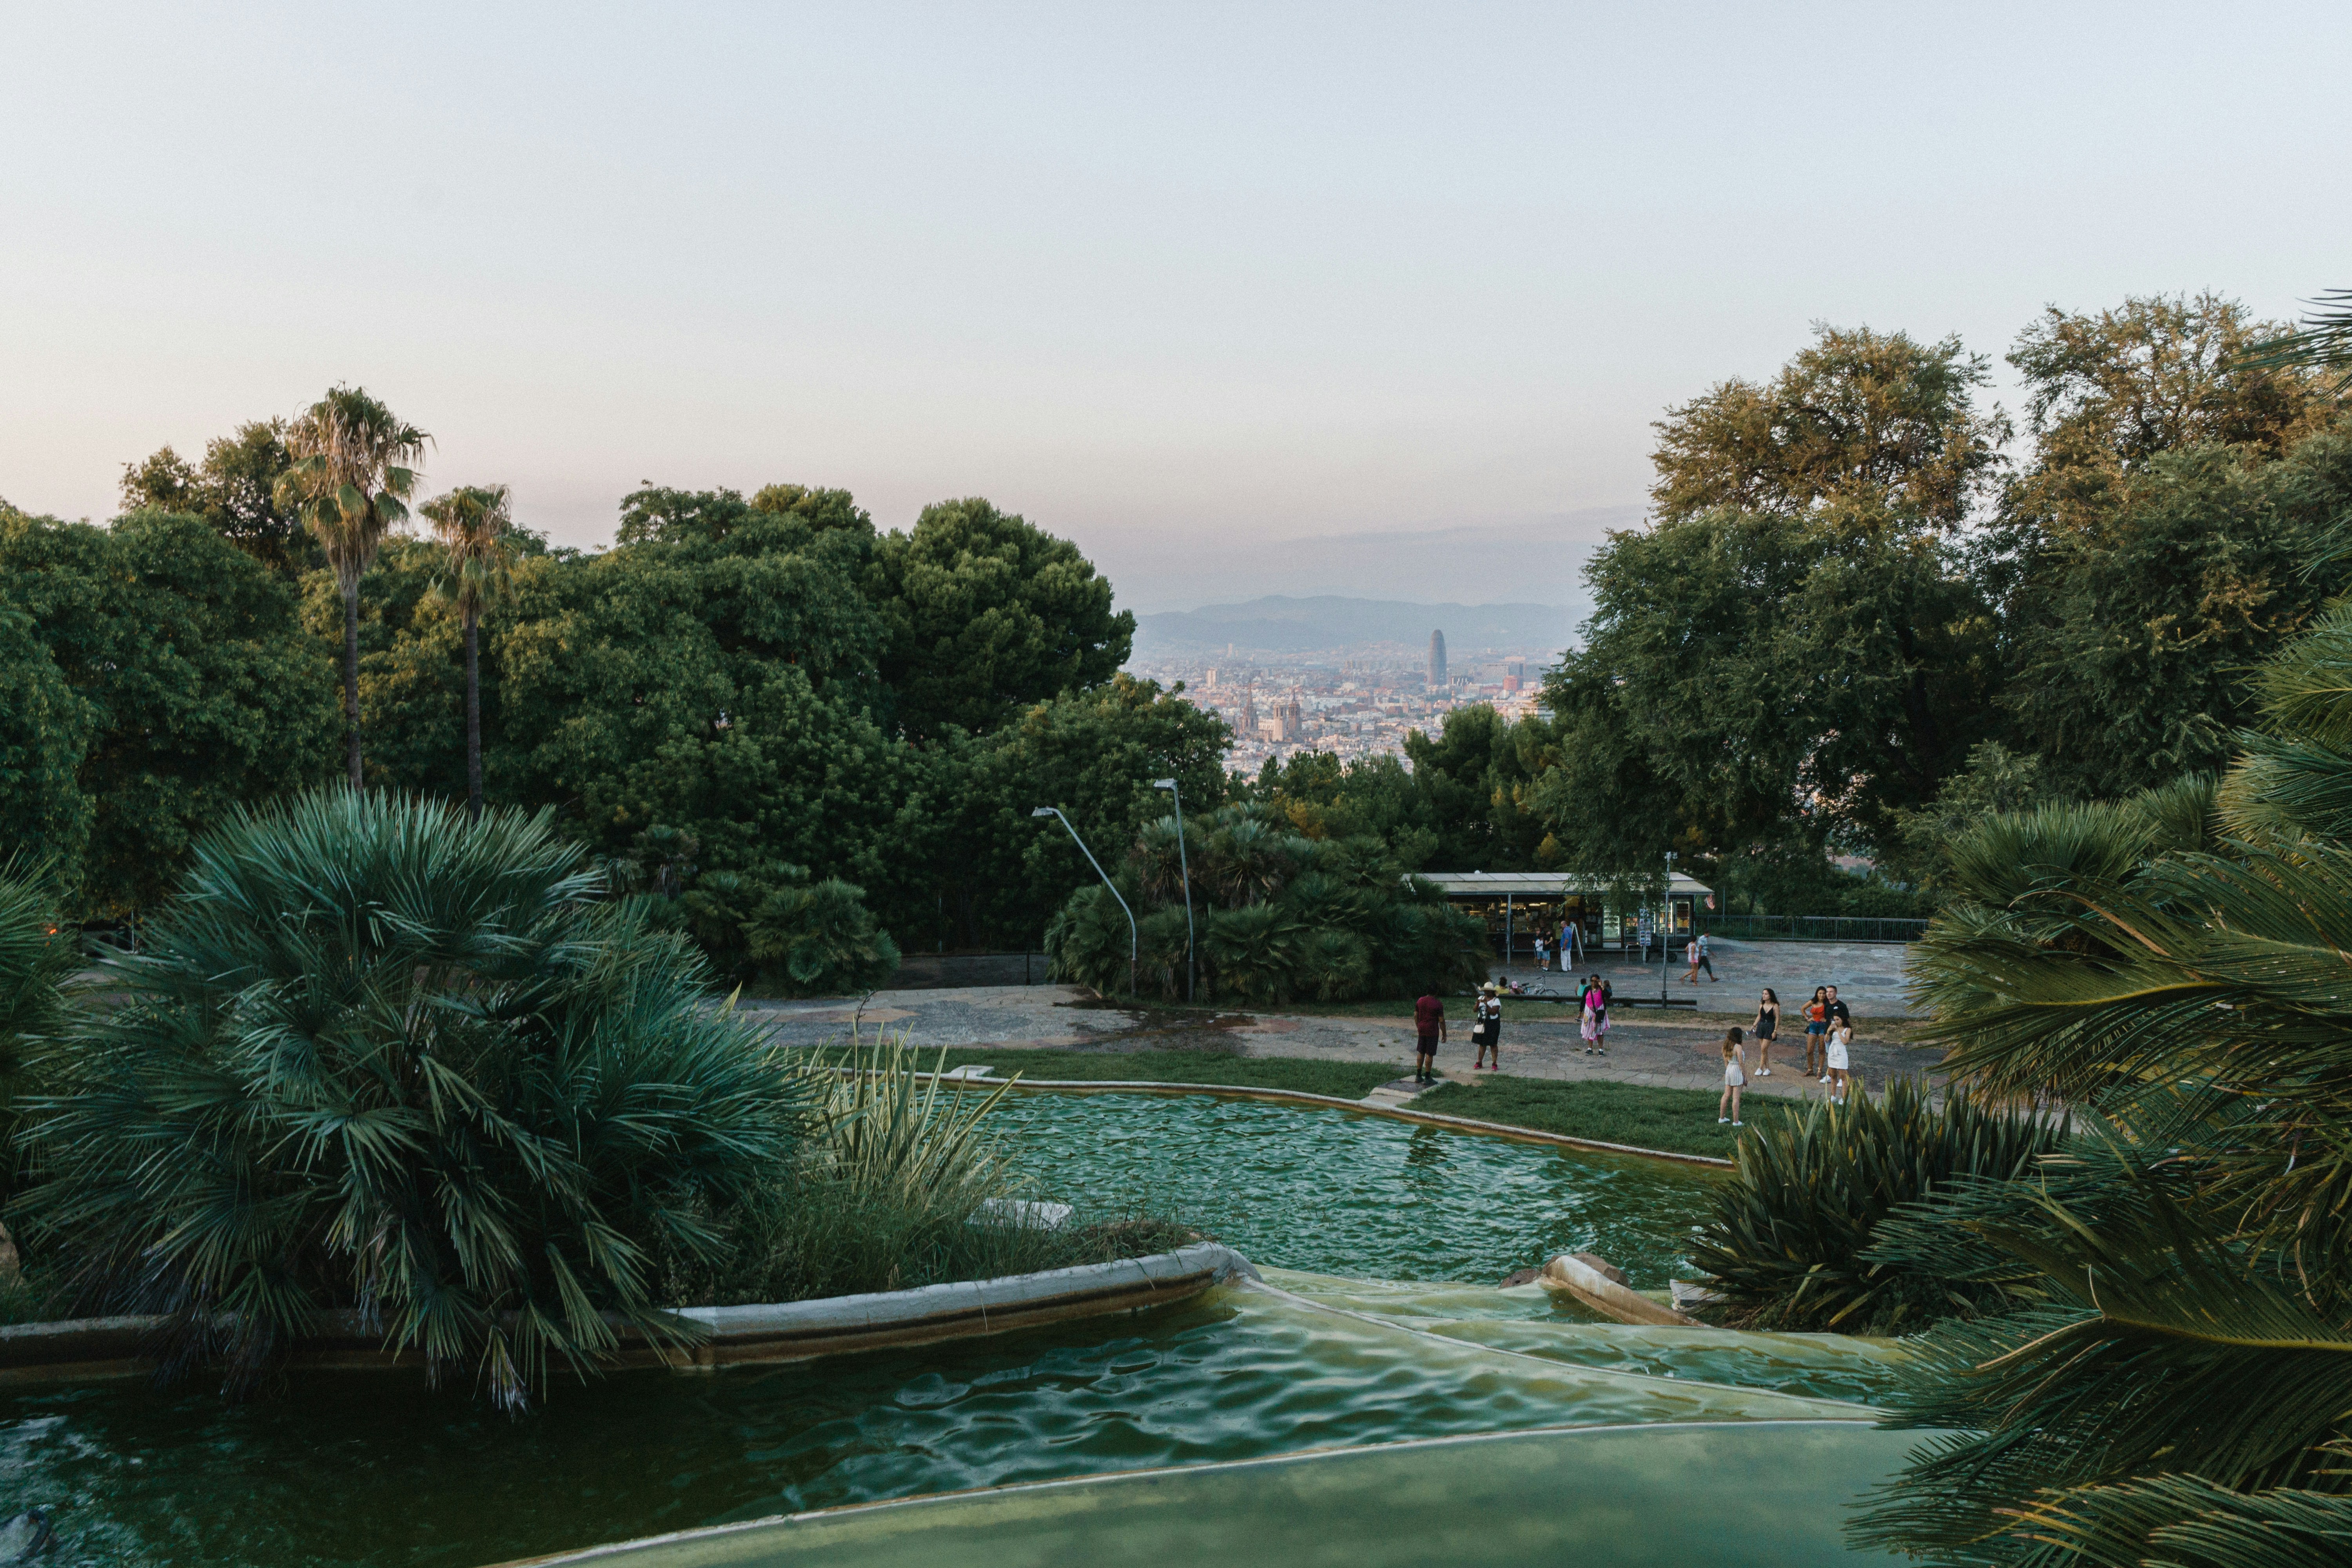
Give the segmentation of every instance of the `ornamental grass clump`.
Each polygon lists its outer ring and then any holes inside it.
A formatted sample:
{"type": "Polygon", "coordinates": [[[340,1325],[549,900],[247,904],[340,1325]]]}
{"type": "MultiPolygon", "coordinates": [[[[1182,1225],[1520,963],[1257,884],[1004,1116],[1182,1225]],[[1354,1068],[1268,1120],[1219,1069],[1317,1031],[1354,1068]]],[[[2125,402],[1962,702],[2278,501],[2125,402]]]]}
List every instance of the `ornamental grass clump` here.
{"type": "Polygon", "coordinates": [[[469,823],[461,806],[336,789],[237,816],[197,844],[183,890],[149,927],[142,952],[103,961],[113,1005],[77,1025],[48,1059],[55,1081],[32,1133],[41,1182],[26,1204],[38,1237],[70,1267],[85,1309],[167,1313],[167,1368],[217,1362],[231,1391],[248,1390],[335,1309],[354,1309],[391,1351],[419,1351],[434,1374],[470,1368],[501,1406],[523,1405],[555,1358],[583,1371],[614,1350],[624,1330],[668,1344],[690,1331],[658,1309],[656,1279],[676,1260],[719,1262],[728,1244],[719,1217],[793,1159],[814,1107],[813,1088],[730,1011],[709,1005],[709,971],[680,937],[648,930],[633,900],[611,901],[583,853],[556,837],[548,816],[494,810],[469,823]]]}
{"type": "Polygon", "coordinates": [[[1737,1174],[1714,1190],[1714,1215],[1695,1237],[1691,1256],[1718,1298],[1709,1313],[1725,1325],[1752,1330],[1891,1334],[1914,1331],[1944,1317],[1972,1314],[2001,1300],[1998,1288],[1877,1258],[1871,1251],[1879,1227],[1898,1208],[1975,1180],[2002,1181],[2027,1174],[2041,1157],[2056,1152],[2067,1134],[2063,1123],[2025,1112],[1989,1110],[1957,1090],[1937,1109],[1915,1079],[1898,1079],[1876,1100],[1857,1089],[1843,1106],[1823,1102],[1749,1128],[1738,1145],[1737,1174]]]}

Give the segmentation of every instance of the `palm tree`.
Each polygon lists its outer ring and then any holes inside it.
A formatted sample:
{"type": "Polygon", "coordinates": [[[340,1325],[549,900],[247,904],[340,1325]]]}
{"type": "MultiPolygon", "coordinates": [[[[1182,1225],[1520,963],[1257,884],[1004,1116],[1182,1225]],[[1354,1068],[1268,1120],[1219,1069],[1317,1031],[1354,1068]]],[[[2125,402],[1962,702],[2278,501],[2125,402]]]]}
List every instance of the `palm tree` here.
{"type": "Polygon", "coordinates": [[[337,386],[292,423],[285,437],[292,464],[276,483],[278,504],[291,509],[319,542],[333,571],[344,602],[345,644],[343,684],[347,730],[349,781],[353,789],[363,788],[358,691],[358,584],[373,563],[386,533],[408,517],[406,502],[417,479],[413,467],[432,437],[403,421],[361,388],[337,386]]]}
{"type": "Polygon", "coordinates": [[[450,555],[456,582],[453,595],[462,620],[466,662],[466,731],[468,814],[471,820],[480,819],[483,799],[479,700],[478,625],[484,607],[505,594],[513,556],[508,533],[511,526],[510,496],[506,485],[460,488],[421,506],[450,555]]]}
{"type": "MultiPolygon", "coordinates": [[[[1944,1323],[1915,1343],[1897,1424],[1937,1429],[1864,1522],[1863,1537],[1947,1563],[2252,1564],[2324,1560],[2282,1542],[2300,1530],[2341,1544],[2352,1522],[2352,605],[2336,605],[2255,672],[2267,726],[2222,780],[2189,779],[2124,802],[2052,807],[1992,819],[1952,845],[1955,894],[1911,961],[1955,1075],[1997,1095],[2055,1092],[2101,1117],[2108,1131],[2017,1182],[1979,1186],[1952,1199],[1941,1228],[2009,1285],[2015,1307],[2002,1316],[1944,1323]]],[[[1914,1233],[1933,1242],[1932,1206],[1914,1233]]]]}

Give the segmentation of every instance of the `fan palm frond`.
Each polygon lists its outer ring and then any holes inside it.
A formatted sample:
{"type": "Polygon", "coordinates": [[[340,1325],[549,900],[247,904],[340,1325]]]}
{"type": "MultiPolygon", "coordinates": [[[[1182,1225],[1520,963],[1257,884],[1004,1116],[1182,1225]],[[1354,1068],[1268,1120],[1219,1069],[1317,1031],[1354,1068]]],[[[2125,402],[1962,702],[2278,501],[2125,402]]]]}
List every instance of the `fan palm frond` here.
{"type": "Polygon", "coordinates": [[[584,1370],[612,1350],[622,1327],[667,1344],[690,1331],[656,1309],[652,1279],[659,1257],[708,1258],[719,1244],[709,1218],[790,1158],[812,1100],[804,1086],[731,1013],[707,1005],[708,971],[678,939],[648,931],[636,903],[604,901],[601,878],[543,816],[493,811],[476,823],[440,804],[336,791],[239,816],[196,845],[184,890],[152,926],[143,951],[103,962],[117,1006],[80,1022],[54,1055],[57,1091],[37,1101],[36,1140],[51,1175],[29,1200],[37,1230],[79,1257],[82,1294],[94,1307],[170,1313],[177,1363],[226,1359],[228,1385],[247,1389],[330,1308],[356,1307],[383,1324],[388,1348],[421,1350],[435,1373],[471,1362],[500,1405],[521,1405],[554,1357],[584,1370]]]}

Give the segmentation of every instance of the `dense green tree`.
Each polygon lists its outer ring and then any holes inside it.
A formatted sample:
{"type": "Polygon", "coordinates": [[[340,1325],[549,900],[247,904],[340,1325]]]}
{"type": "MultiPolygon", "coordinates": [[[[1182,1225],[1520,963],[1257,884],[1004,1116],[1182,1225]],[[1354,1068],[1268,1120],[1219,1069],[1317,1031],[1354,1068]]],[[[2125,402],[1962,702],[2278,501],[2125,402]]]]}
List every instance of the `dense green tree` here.
{"type": "Polygon", "coordinates": [[[285,437],[289,463],[272,492],[278,503],[294,510],[323,552],[344,601],[344,695],[348,782],[354,790],[364,788],[361,733],[358,590],[360,578],[373,563],[386,533],[404,521],[416,477],[413,468],[431,438],[425,432],[398,419],[384,405],[358,388],[338,386],[293,422],[285,437]]]}
{"type": "Polygon", "coordinates": [[[1118,886],[1118,897],[1097,879],[1076,889],[1049,924],[1045,943],[1057,974],[1109,994],[1128,990],[1131,977],[1138,989],[1172,1001],[1187,993],[1187,929],[1195,929],[1202,980],[1211,996],[1257,1005],[1459,992],[1484,976],[1488,942],[1479,921],[1450,907],[1433,885],[1408,877],[1376,838],[1312,839],[1297,834],[1264,801],[1244,801],[1187,818],[1182,830],[1191,852],[1192,921],[1185,918],[1186,887],[1173,816],[1150,819],[1107,868],[1118,886]]]}
{"type": "MultiPolygon", "coordinates": [[[[78,880],[94,813],[93,802],[78,783],[81,763],[98,727],[95,708],[71,687],[37,631],[32,615],[16,605],[10,577],[0,573],[0,819],[7,822],[11,851],[68,883],[78,880]]],[[[0,542],[24,519],[0,510],[0,542]]]]}
{"type": "Polygon", "coordinates": [[[14,515],[0,518],[0,601],[28,614],[56,670],[79,699],[93,727],[75,767],[79,791],[91,805],[89,843],[67,879],[79,887],[71,907],[85,918],[121,918],[160,898],[192,840],[241,805],[316,781],[330,760],[334,726],[331,662],[301,627],[291,591],[266,568],[194,517],[138,512],[106,528],[14,515]]]}
{"type": "Polygon", "coordinates": [[[1556,748],[1570,773],[1535,790],[1563,858],[1595,870],[1651,859],[1665,847],[1727,854],[1790,837],[1874,844],[1887,831],[1891,811],[1926,802],[1994,723],[1998,673],[1992,617],[1949,544],[1927,531],[1855,531],[1833,517],[1723,510],[1612,534],[1587,567],[1597,602],[1585,643],[1548,677],[1546,703],[1559,721],[1556,748]]]}
{"type": "Polygon", "coordinates": [[[2072,501],[2063,527],[2034,528],[2010,563],[2015,578],[2006,616],[2015,736],[2042,753],[2053,785],[2080,797],[2112,797],[2221,764],[2253,710],[2244,672],[2295,632],[2348,580],[2343,559],[2322,560],[2330,531],[2352,510],[2352,428],[2332,428],[2300,440],[2283,460],[2265,459],[2258,447],[2207,443],[2158,453],[2072,501]]]}
{"type": "Polygon", "coordinates": [[[1108,859],[1166,811],[1166,795],[1151,787],[1154,778],[1175,776],[1188,810],[1221,804],[1226,788],[1223,764],[1231,732],[1222,720],[1153,683],[1120,674],[1102,688],[1039,702],[992,735],[965,738],[937,756],[945,787],[937,798],[944,817],[929,851],[938,903],[954,937],[964,945],[1022,944],[1038,941],[1045,917],[1096,876],[1058,823],[1031,816],[1038,805],[1060,806],[1097,855],[1108,859]]]}
{"type": "Polygon", "coordinates": [[[1994,481],[2009,426],[2003,414],[1979,410],[1974,395],[1990,379],[1985,359],[1967,353],[1956,337],[1926,345],[1906,335],[1820,326],[1814,342],[1764,384],[1735,378],[1666,413],[1653,459],[1659,477],[1651,492],[1659,517],[1669,520],[1722,509],[1788,515],[1827,510],[1870,524],[1893,520],[1913,526],[1957,527],[1994,481]]]}
{"type": "Polygon", "coordinates": [[[2249,363],[2254,345],[2284,331],[2276,323],[2254,321],[2239,303],[2208,292],[2195,296],[2133,297],[2116,309],[2091,313],[2050,310],[2021,333],[2007,359],[2024,379],[2034,458],[2006,503],[2009,510],[2062,518],[2071,501],[2168,452],[2202,444],[2250,447],[2266,457],[2277,458],[2332,415],[2314,376],[2294,367],[2249,363]]]}
{"type": "Polygon", "coordinates": [[[324,557],[291,505],[281,504],[276,493],[278,482],[290,466],[284,420],[269,419],[242,424],[233,436],[210,440],[201,465],[191,465],[168,445],[141,462],[125,466],[121,489],[125,511],[153,510],[192,514],[288,580],[324,563],[324,557]]]}
{"type": "Polygon", "coordinates": [[[950,725],[974,731],[996,728],[1023,708],[1064,692],[1091,689],[1108,680],[1129,657],[1135,625],[1132,614],[1113,611],[1111,586],[1073,545],[977,497],[927,506],[908,534],[889,533],[879,542],[870,591],[890,630],[880,672],[896,697],[898,721],[911,735],[937,737],[950,725]]]}
{"type": "Polygon", "coordinates": [[[508,488],[501,486],[463,487],[427,502],[420,509],[430,521],[446,554],[449,574],[445,589],[459,615],[465,650],[466,773],[469,819],[479,820],[483,797],[478,623],[484,609],[503,597],[509,582],[513,557],[511,505],[508,488]]]}

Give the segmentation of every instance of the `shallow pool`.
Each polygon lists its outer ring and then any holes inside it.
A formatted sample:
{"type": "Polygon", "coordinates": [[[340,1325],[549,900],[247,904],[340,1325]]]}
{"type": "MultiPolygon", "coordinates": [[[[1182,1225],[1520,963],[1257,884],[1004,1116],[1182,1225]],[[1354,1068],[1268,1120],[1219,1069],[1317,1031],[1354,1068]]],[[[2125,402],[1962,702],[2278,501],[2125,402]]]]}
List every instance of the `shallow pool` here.
{"type": "Polygon", "coordinates": [[[1003,1124],[1023,1145],[1023,1166],[1036,1194],[1098,1212],[1143,1208],[1195,1221],[1260,1264],[1359,1278],[1491,1283],[1561,1251],[1593,1250],[1624,1268],[1635,1289],[1662,1289],[1678,1266],[1713,1177],[1704,1166],[1570,1151],[1370,1116],[1210,1096],[1014,1091],[999,1110],[1003,1124]]]}
{"type": "MultiPolygon", "coordinates": [[[[463,1388],[433,1394],[406,1374],[306,1374],[274,1398],[236,1407],[198,1388],[163,1395],[137,1382],[34,1389],[0,1398],[0,1510],[51,1506],[63,1538],[58,1564],[478,1564],[666,1531],[931,1492],[1465,1434],[1612,1424],[1852,1420],[1886,1382],[1888,1352],[1842,1339],[1636,1329],[1582,1321],[1537,1288],[1473,1284],[1561,1246],[1593,1246],[1661,1278],[1694,1194],[1693,1176],[1335,1113],[1191,1098],[1034,1096],[1007,1102],[1008,1126],[1045,1154],[1039,1191],[1105,1207],[1140,1200],[1191,1208],[1264,1263],[1307,1263],[1354,1277],[1268,1269],[1266,1287],[1223,1287],[1184,1306],[958,1343],[695,1375],[639,1373],[553,1389],[544,1409],[514,1422],[490,1414],[463,1388]]],[[[1777,1426],[1740,1451],[1769,1468],[1777,1426]]]]}

